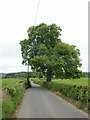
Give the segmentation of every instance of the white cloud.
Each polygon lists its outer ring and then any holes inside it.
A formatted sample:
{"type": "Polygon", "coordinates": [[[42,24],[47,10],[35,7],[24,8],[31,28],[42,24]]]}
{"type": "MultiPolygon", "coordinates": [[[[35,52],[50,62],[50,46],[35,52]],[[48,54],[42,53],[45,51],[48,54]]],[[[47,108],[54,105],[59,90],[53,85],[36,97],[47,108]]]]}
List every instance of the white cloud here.
{"type": "MultiPolygon", "coordinates": [[[[2,67],[0,71],[5,72],[9,72],[26,70],[26,67],[21,64],[21,59],[22,61],[20,47],[19,42],[24,39],[27,38],[27,29],[34,24],[34,20],[35,20],[37,6],[38,0],[3,0],[1,1],[0,2],[0,38],[1,42],[0,43],[0,47],[1,65],[2,67]]],[[[81,69],[87,71],[87,64],[86,59],[88,59],[88,41],[88,37],[87,33],[88,27],[88,1],[86,0],[47,0],[40,0],[40,4],[38,14],[36,25],[40,23],[45,22],[46,24],[50,24],[55,23],[60,26],[61,26],[62,30],[62,41],[63,41],[70,44],[76,45],[79,50],[80,48],[81,53],[81,57],[83,65],[81,69]]]]}

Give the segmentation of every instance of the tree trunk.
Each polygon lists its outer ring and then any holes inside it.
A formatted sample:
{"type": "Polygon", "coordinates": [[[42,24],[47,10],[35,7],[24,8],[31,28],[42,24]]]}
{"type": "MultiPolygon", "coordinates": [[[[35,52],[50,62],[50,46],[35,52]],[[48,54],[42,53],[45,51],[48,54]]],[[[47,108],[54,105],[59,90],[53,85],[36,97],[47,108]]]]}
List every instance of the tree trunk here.
{"type": "Polygon", "coordinates": [[[46,78],[47,82],[50,82],[52,78],[52,73],[51,69],[48,69],[47,72],[47,80],[46,78]]]}
{"type": "Polygon", "coordinates": [[[26,74],[28,74],[27,77],[27,83],[28,87],[31,87],[31,83],[29,79],[29,73],[26,74]]]}
{"type": "Polygon", "coordinates": [[[31,82],[29,80],[29,64],[28,62],[27,71],[27,83],[28,87],[31,87],[31,82]]]}

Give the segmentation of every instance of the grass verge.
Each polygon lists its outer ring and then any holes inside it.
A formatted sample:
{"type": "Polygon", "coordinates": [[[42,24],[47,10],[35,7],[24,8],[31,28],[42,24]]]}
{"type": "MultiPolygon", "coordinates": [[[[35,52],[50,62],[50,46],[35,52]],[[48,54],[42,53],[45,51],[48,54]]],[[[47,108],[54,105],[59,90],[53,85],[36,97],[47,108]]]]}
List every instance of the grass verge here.
{"type": "Polygon", "coordinates": [[[23,96],[27,88],[27,87],[26,83],[23,87],[18,86],[12,87],[7,87],[7,89],[11,97],[12,98],[6,98],[8,99],[5,98],[3,99],[2,104],[2,119],[11,118],[13,113],[14,113],[23,96]]]}

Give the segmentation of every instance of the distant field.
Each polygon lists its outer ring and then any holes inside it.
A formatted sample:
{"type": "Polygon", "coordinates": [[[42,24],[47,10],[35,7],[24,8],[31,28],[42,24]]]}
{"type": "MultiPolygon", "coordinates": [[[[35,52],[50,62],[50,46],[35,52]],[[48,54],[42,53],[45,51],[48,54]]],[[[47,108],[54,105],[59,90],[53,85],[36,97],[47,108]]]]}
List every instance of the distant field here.
{"type": "Polygon", "coordinates": [[[53,79],[52,81],[66,84],[70,84],[79,85],[88,86],[88,78],[83,78],[79,79],[53,79]]]}
{"type": "MultiPolygon", "coordinates": [[[[88,78],[82,78],[80,79],[55,79],[51,80],[54,82],[58,82],[60,83],[69,84],[80,85],[87,86],[88,84],[88,78]]],[[[7,79],[3,79],[1,80],[0,78],[0,89],[2,87],[3,88],[7,86],[9,86],[13,84],[17,84],[21,81],[25,81],[25,79],[13,78],[9,78],[7,79]]],[[[33,79],[35,79],[34,77],[33,79]]]]}
{"type": "Polygon", "coordinates": [[[24,80],[16,78],[7,78],[9,79],[4,79],[0,80],[0,84],[2,80],[2,88],[7,87],[5,86],[9,86],[13,84],[17,84],[21,81],[25,81],[24,80]]]}

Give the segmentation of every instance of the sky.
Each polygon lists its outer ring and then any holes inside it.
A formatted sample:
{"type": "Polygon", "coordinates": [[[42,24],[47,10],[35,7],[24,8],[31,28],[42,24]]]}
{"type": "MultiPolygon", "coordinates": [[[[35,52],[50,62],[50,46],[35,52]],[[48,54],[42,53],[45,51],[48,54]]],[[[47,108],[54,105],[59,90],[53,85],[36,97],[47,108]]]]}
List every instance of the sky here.
{"type": "Polygon", "coordinates": [[[38,2],[39,0],[0,0],[0,72],[3,73],[18,72],[27,71],[27,66],[23,65],[22,64],[22,60],[21,49],[19,43],[20,41],[26,39],[24,38],[28,38],[27,33],[27,31],[30,26],[37,25],[41,23],[45,23],[48,25],[54,23],[62,28],[62,35],[61,37],[62,41],[71,45],[75,45],[77,46],[75,47],[79,49],[81,54],[80,57],[82,65],[82,67],[80,68],[83,72],[87,72],[88,70],[88,0],[40,0],[37,18],[36,23],[37,24],[34,24],[35,20],[38,2]]]}

